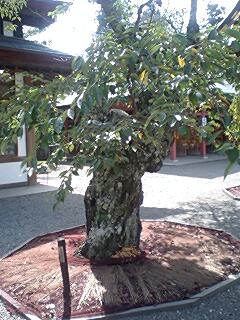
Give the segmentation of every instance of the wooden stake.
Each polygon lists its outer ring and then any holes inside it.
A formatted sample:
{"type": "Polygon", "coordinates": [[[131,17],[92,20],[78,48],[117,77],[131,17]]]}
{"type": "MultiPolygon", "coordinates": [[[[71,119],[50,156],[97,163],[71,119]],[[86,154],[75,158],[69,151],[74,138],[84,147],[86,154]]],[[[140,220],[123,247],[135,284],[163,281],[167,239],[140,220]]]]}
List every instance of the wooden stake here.
{"type": "Polygon", "coordinates": [[[63,319],[70,319],[71,315],[71,298],[70,285],[68,267],[67,257],[66,250],[66,246],[64,237],[58,237],[58,249],[59,259],[61,270],[63,282],[63,290],[64,308],[63,319]]]}

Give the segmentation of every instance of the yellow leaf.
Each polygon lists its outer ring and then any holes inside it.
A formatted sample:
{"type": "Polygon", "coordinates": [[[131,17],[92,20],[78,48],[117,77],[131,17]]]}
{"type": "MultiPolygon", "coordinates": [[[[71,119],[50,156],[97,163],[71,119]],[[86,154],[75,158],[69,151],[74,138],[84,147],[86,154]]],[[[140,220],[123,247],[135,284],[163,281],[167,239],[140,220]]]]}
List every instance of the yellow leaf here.
{"type": "Polygon", "coordinates": [[[197,52],[198,54],[198,50],[195,48],[191,48],[192,52],[196,54],[197,52]]]}
{"type": "Polygon", "coordinates": [[[148,83],[148,72],[146,72],[145,77],[143,81],[143,83],[146,87],[148,83]]]}
{"type": "Polygon", "coordinates": [[[186,64],[184,58],[182,58],[179,54],[178,58],[178,62],[180,67],[183,68],[184,68],[184,67],[186,64]]]}
{"type": "Polygon", "coordinates": [[[141,81],[146,87],[148,83],[148,77],[149,73],[145,70],[143,70],[140,75],[139,78],[140,82],[141,81]]]}
{"type": "Polygon", "coordinates": [[[139,78],[142,83],[143,81],[145,76],[146,70],[143,70],[141,73],[139,78]]]}
{"type": "Polygon", "coordinates": [[[74,145],[73,144],[69,144],[68,149],[70,153],[73,152],[74,148],[74,145]]]}

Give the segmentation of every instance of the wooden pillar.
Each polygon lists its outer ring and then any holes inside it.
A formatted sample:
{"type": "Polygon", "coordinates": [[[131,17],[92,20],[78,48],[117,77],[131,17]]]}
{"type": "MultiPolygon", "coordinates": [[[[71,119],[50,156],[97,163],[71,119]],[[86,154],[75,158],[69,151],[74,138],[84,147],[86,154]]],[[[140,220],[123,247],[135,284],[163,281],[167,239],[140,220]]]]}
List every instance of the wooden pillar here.
{"type": "Polygon", "coordinates": [[[176,140],[174,137],[174,140],[170,148],[170,160],[176,161],[177,150],[176,145],[176,140]]]}
{"type": "MultiPolygon", "coordinates": [[[[203,158],[207,158],[206,142],[205,139],[202,139],[201,143],[200,144],[200,154],[203,158]]],[[[202,111],[204,112],[201,112],[201,122],[203,127],[207,125],[207,119],[206,115],[207,116],[206,112],[202,111]]]]}
{"type": "MultiPolygon", "coordinates": [[[[27,130],[27,155],[30,155],[33,151],[34,153],[35,147],[35,130],[33,129],[29,129],[31,130],[27,130]]],[[[35,185],[37,182],[37,175],[35,170],[31,176],[28,176],[28,185],[35,185]]]]}
{"type": "MultiPolygon", "coordinates": [[[[25,150],[23,151],[25,152],[24,156],[28,157],[31,153],[36,152],[35,141],[35,134],[34,129],[28,130],[24,124],[24,134],[23,136],[25,141],[24,146],[25,150]]],[[[24,81],[26,81],[26,80],[21,72],[17,72],[17,70],[16,69],[15,76],[15,80],[16,90],[18,91],[20,87],[24,85],[24,81]]],[[[37,177],[36,172],[33,172],[32,175],[27,177],[28,185],[33,185],[37,183],[37,177]]]]}
{"type": "Polygon", "coordinates": [[[200,144],[200,155],[204,158],[208,157],[207,156],[206,146],[206,142],[207,141],[203,140],[202,141],[200,144]]]}

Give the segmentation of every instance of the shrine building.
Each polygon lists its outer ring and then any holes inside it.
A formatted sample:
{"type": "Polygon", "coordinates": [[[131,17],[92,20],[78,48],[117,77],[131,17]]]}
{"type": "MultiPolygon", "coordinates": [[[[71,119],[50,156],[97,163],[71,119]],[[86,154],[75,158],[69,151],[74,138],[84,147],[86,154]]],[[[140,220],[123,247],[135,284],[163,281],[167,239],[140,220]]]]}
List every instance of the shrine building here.
{"type": "MultiPolygon", "coordinates": [[[[47,0],[28,0],[28,5],[20,13],[21,21],[13,22],[16,26],[14,31],[9,27],[12,22],[7,19],[0,19],[0,72],[9,71],[14,77],[15,84],[21,85],[28,81],[23,75],[23,71],[40,72],[50,78],[57,74],[68,75],[71,71],[72,56],[49,48],[43,45],[24,39],[23,27],[28,26],[42,29],[52,24],[54,20],[48,16],[48,12],[54,11],[57,6],[63,4],[63,1],[47,0]]],[[[21,167],[22,161],[30,154],[34,144],[34,131],[24,127],[22,137],[19,137],[17,143],[10,145],[4,153],[0,153],[0,188],[14,186],[31,185],[36,183],[36,174],[33,174],[30,178],[27,174],[21,167]]],[[[5,94],[7,89],[6,84],[0,82],[0,99],[5,94]]]]}

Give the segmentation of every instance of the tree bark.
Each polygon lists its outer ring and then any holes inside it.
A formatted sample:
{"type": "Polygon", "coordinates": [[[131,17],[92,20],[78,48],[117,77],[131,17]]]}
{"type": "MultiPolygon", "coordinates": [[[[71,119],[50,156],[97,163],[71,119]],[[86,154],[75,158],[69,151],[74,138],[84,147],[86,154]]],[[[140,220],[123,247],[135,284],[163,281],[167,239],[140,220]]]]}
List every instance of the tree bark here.
{"type": "Polygon", "coordinates": [[[141,223],[139,215],[140,206],[143,200],[143,196],[141,180],[144,171],[133,166],[132,164],[121,170],[120,175],[116,176],[111,170],[107,170],[101,173],[95,173],[86,191],[85,196],[86,219],[87,239],[81,250],[77,252],[90,259],[97,260],[101,260],[108,259],[123,247],[139,247],[141,228],[141,223]]]}

